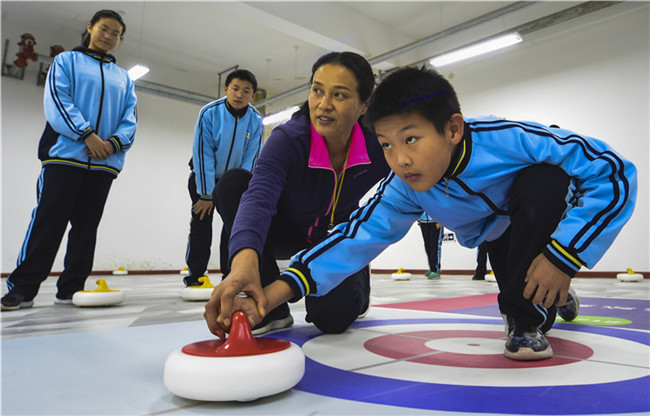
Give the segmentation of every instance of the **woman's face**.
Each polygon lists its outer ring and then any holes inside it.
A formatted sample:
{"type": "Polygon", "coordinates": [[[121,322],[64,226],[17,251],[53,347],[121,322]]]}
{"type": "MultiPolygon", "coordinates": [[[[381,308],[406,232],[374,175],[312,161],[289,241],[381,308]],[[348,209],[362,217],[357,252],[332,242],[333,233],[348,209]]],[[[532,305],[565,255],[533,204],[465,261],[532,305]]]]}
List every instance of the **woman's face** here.
{"type": "Polygon", "coordinates": [[[88,22],[87,30],[90,36],[89,48],[102,53],[107,54],[119,44],[123,29],[122,25],[116,20],[108,17],[100,18],[93,26],[88,22]]]}
{"type": "Polygon", "coordinates": [[[308,101],[311,121],[316,131],[327,139],[335,139],[348,140],[351,135],[352,129],[358,118],[365,113],[368,103],[361,102],[357,90],[358,82],[354,73],[344,66],[336,64],[324,64],[317,69],[314,74],[308,101]]]}

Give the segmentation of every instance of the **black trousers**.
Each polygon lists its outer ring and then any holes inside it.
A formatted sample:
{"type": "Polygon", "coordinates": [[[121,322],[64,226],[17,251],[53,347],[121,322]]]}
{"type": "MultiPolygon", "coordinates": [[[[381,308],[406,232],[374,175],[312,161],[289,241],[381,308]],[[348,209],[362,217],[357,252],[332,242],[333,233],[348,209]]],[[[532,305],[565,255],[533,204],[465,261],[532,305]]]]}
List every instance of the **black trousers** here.
{"type": "Polygon", "coordinates": [[[84,289],[85,281],[92,269],[98,228],[111,185],[115,176],[108,172],[94,171],[72,166],[50,164],[43,167],[37,185],[37,205],[33,212],[25,239],[19,255],[16,268],[7,279],[8,288],[24,295],[26,300],[32,300],[38,292],[41,283],[48,277],[68,224],[72,227],[68,234],[68,241],[63,270],[57,282],[57,297],[62,298],[69,297],[75,292],[84,289]]]}
{"type": "Polygon", "coordinates": [[[557,227],[567,206],[566,201],[570,177],[561,169],[555,166],[541,164],[529,167],[522,171],[516,179],[511,190],[511,199],[508,213],[511,219],[511,225],[501,237],[494,241],[485,244],[500,292],[498,298],[500,311],[525,325],[539,326],[543,332],[549,331],[555,320],[556,307],[544,308],[540,305],[534,305],[532,301],[523,297],[526,273],[532,261],[550,241],[552,233],[557,227]]]}
{"type": "MultiPolygon", "coordinates": [[[[326,333],[340,333],[345,331],[369,305],[370,284],[369,279],[369,266],[350,276],[337,287],[324,296],[309,296],[305,299],[307,314],[306,320],[313,323],[322,331],[326,333]]],[[[285,214],[279,211],[272,220],[267,236],[260,261],[260,274],[262,287],[266,286],[276,280],[280,273],[277,261],[290,259],[296,253],[312,245],[285,214]]],[[[215,188],[217,210],[221,216],[228,235],[230,234],[239,205],[241,197],[248,187],[252,174],[244,169],[233,169],[226,172],[221,178],[215,188]]]]}
{"type": "Polygon", "coordinates": [[[423,238],[425,250],[427,257],[429,268],[430,271],[440,273],[441,255],[441,250],[442,238],[444,233],[444,229],[442,226],[438,229],[436,222],[420,222],[419,224],[423,238]]]}
{"type": "MultiPolygon", "coordinates": [[[[213,232],[213,211],[208,215],[206,214],[203,219],[191,209],[190,233],[189,233],[186,254],[186,263],[190,273],[189,280],[193,281],[204,275],[210,258],[213,232]]],[[[225,276],[228,272],[228,235],[225,230],[225,227],[222,227],[220,243],[220,263],[221,273],[225,276]]],[[[192,171],[188,180],[188,189],[193,206],[200,198],[196,189],[196,184],[195,175],[192,171]]],[[[216,198],[213,190],[213,202],[216,206],[216,198]]]]}
{"type": "Polygon", "coordinates": [[[477,249],[477,263],[475,271],[475,276],[479,278],[484,278],[487,272],[487,250],[486,248],[488,243],[482,243],[477,249]]]}

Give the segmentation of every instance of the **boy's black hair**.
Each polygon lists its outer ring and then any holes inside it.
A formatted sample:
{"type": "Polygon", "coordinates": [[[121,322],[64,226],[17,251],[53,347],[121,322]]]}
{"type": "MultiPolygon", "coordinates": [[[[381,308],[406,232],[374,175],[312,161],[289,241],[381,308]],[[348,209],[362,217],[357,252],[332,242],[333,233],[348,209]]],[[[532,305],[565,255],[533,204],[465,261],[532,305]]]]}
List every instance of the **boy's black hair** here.
{"type": "MultiPolygon", "coordinates": [[[[375,77],[371,65],[360,55],[356,53],[347,51],[341,52],[330,52],[320,57],[312,66],[312,72],[310,80],[310,86],[313,82],[313,78],[316,71],[322,66],[326,64],[332,64],[342,66],[350,70],[357,80],[357,91],[360,102],[365,103],[370,97],[375,86],[375,77]]],[[[307,100],[292,116],[292,118],[300,117],[305,114],[309,114],[309,105],[307,100]]]]}
{"type": "Polygon", "coordinates": [[[226,88],[234,78],[243,80],[248,81],[252,84],[253,88],[253,93],[257,92],[257,85],[258,87],[257,81],[255,75],[251,72],[247,70],[243,69],[239,69],[229,73],[227,77],[225,83],[226,88]]]}
{"type": "Polygon", "coordinates": [[[438,132],[443,133],[446,125],[453,114],[461,112],[457,96],[451,84],[435,70],[424,66],[419,68],[415,67],[408,67],[400,69],[390,74],[375,90],[371,98],[368,109],[363,120],[364,124],[373,131],[375,123],[382,118],[393,115],[416,113],[433,123],[438,132]]]}
{"type": "MultiPolygon", "coordinates": [[[[120,14],[112,10],[107,9],[103,9],[96,12],[90,21],[90,25],[93,26],[102,18],[111,18],[117,21],[122,27],[122,31],[120,35],[120,40],[123,39],[124,34],[126,30],[126,26],[120,14]]],[[[86,32],[84,32],[83,38],[82,42],[83,46],[88,47],[90,43],[90,35],[86,32]]]]}

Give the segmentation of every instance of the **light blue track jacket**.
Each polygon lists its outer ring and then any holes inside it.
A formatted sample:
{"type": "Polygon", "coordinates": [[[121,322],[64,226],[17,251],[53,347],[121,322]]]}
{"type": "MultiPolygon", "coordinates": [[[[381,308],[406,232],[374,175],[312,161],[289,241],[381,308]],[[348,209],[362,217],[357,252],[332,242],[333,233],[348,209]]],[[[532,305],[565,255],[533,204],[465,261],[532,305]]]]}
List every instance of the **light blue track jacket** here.
{"type": "Polygon", "coordinates": [[[201,199],[211,200],[215,181],[222,176],[225,171],[235,168],[241,168],[251,171],[259,154],[262,145],[263,127],[261,114],[252,105],[248,105],[247,111],[240,117],[236,117],[228,110],[225,96],[204,106],[200,111],[195,128],[192,160],[198,193],[201,199]]]}
{"type": "Polygon", "coordinates": [[[427,192],[416,192],[392,172],[381,184],[373,198],[351,215],[350,222],[339,224],[329,236],[314,246],[295,255],[288,269],[279,277],[293,288],[295,301],[306,295],[322,296],[370,262],[388,246],[400,240],[424,212],[444,227],[455,232],[460,245],[471,248],[485,241],[492,241],[500,237],[511,223],[508,215],[509,191],[519,172],[529,166],[541,163],[560,166],[571,178],[570,192],[567,197],[568,207],[543,253],[552,263],[572,277],[583,266],[590,268],[601,258],[632,214],[635,205],[637,182],[635,165],[623,158],[604,142],[562,129],[550,128],[537,123],[509,121],[493,117],[466,119],[464,136],[443,179],[427,192]]]}
{"type": "Polygon", "coordinates": [[[116,65],[115,58],[83,47],[77,47],[73,51],[61,53],[55,57],[47,76],[44,94],[44,110],[47,124],[39,145],[39,157],[44,165],[55,163],[81,167],[92,170],[104,170],[117,175],[123,167],[125,154],[134,141],[137,121],[134,83],[125,70],[116,65]],[[117,151],[104,160],[90,158],[84,139],[94,131],[102,140],[110,140],[117,151]]]}

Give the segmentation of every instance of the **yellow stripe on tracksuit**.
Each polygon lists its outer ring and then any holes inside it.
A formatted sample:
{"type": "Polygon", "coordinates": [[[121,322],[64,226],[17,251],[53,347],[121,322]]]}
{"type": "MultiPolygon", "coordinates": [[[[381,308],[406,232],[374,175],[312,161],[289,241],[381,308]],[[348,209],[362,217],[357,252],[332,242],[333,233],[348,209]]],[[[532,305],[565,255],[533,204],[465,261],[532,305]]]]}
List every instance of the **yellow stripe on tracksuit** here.
{"type": "Polygon", "coordinates": [[[289,268],[288,267],[287,272],[291,272],[298,276],[301,280],[305,288],[305,296],[309,294],[310,292],[310,288],[306,278],[305,277],[302,272],[295,268],[289,268]]]}

